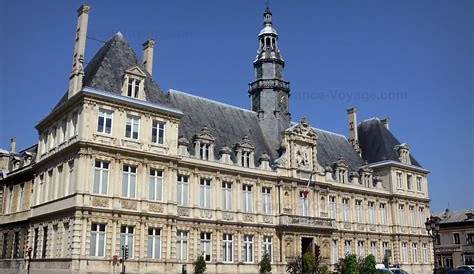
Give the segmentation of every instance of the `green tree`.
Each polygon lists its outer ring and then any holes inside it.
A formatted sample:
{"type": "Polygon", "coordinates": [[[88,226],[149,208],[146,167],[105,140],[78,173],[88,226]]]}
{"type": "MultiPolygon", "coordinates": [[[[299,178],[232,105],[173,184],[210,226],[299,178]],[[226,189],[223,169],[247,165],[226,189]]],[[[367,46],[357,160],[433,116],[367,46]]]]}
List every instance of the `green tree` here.
{"type": "Polygon", "coordinates": [[[265,252],[260,262],[259,263],[259,273],[264,274],[271,273],[272,268],[271,267],[271,260],[270,255],[266,252],[265,252]]]}
{"type": "Polygon", "coordinates": [[[314,254],[310,252],[306,252],[303,256],[302,261],[302,273],[305,274],[310,274],[317,270],[318,264],[318,259],[314,254]]]}
{"type": "Polygon", "coordinates": [[[292,274],[301,274],[303,271],[303,261],[301,256],[298,256],[288,261],[286,268],[287,273],[292,274]]]}
{"type": "Polygon", "coordinates": [[[376,268],[376,262],[375,257],[371,254],[369,254],[363,261],[361,267],[361,272],[365,274],[375,274],[377,273],[376,268]]]}
{"type": "Polygon", "coordinates": [[[205,273],[205,272],[207,268],[206,263],[204,259],[203,255],[199,255],[195,261],[193,262],[194,270],[194,274],[201,274],[205,273]]]}
{"type": "Polygon", "coordinates": [[[359,274],[359,268],[357,259],[356,255],[352,254],[348,255],[347,254],[345,258],[340,260],[338,267],[338,272],[342,274],[359,274]]]}

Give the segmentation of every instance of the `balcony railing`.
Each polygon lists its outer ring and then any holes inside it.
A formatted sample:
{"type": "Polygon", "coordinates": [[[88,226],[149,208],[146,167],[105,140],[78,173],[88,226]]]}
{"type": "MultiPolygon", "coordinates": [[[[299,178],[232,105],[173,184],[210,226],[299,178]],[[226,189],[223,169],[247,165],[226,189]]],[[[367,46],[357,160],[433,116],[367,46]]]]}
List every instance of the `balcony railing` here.
{"type": "Polygon", "coordinates": [[[336,227],[333,219],[315,217],[303,216],[287,215],[284,215],[280,216],[280,225],[284,226],[303,227],[311,228],[330,229],[336,229],[336,227]]]}

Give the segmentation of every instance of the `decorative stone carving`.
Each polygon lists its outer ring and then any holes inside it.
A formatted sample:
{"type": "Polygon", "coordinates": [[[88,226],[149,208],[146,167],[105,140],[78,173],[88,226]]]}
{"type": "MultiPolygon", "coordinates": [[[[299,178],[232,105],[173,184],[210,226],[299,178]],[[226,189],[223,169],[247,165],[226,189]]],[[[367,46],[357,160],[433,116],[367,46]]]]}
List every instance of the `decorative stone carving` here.
{"type": "Polygon", "coordinates": [[[164,208],[163,205],[159,204],[157,204],[149,203],[148,208],[150,211],[158,213],[162,213],[164,212],[164,208]]]}
{"type": "Polygon", "coordinates": [[[280,219],[280,223],[281,225],[290,226],[301,226],[305,227],[322,228],[335,228],[333,221],[329,219],[325,219],[316,217],[291,216],[281,216],[280,219]]]}
{"type": "Polygon", "coordinates": [[[225,220],[232,220],[234,219],[234,215],[233,213],[225,212],[222,214],[222,218],[225,220]]]}
{"type": "Polygon", "coordinates": [[[107,198],[95,197],[92,200],[92,206],[101,207],[108,207],[109,205],[108,199],[107,198]]]}
{"type": "Polygon", "coordinates": [[[200,212],[202,218],[204,218],[211,219],[212,217],[212,212],[211,210],[201,209],[200,212]]]}
{"type": "Polygon", "coordinates": [[[250,214],[244,214],[243,217],[243,221],[248,222],[254,222],[255,220],[255,216],[250,214]]]}
{"type": "Polygon", "coordinates": [[[269,223],[269,224],[273,223],[273,218],[270,216],[264,216],[263,218],[263,222],[265,223],[269,223]]]}
{"type": "Polygon", "coordinates": [[[182,216],[189,217],[190,215],[190,210],[187,208],[179,207],[178,206],[177,211],[178,216],[182,216]]]}
{"type": "Polygon", "coordinates": [[[298,124],[294,127],[293,131],[298,134],[303,135],[303,136],[316,139],[317,138],[317,134],[316,133],[309,124],[307,118],[303,117],[298,124]]]}
{"type": "Polygon", "coordinates": [[[124,209],[137,210],[137,202],[135,201],[130,201],[125,200],[121,201],[121,207],[124,209]]]}

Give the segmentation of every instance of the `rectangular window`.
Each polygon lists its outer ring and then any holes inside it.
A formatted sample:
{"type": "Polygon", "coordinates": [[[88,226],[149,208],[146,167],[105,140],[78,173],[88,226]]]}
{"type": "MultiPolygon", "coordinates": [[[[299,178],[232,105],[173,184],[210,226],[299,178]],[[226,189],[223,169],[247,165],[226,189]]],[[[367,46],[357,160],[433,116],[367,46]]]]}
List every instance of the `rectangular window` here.
{"type": "Polygon", "coordinates": [[[161,257],[161,230],[158,228],[148,228],[148,232],[147,251],[147,257],[153,259],[160,259],[161,257]]]}
{"type": "Polygon", "coordinates": [[[124,256],[122,247],[128,247],[128,250],[129,258],[133,258],[134,246],[134,227],[132,226],[121,226],[120,243],[121,249],[121,257],[123,258],[124,256]]]}
{"type": "Polygon", "coordinates": [[[223,234],[223,262],[233,262],[233,235],[231,234],[223,234]]]}
{"type": "Polygon", "coordinates": [[[423,255],[423,263],[428,263],[428,247],[427,243],[422,243],[423,255]]]}
{"type": "Polygon", "coordinates": [[[418,176],[416,179],[417,189],[417,191],[422,191],[422,177],[418,176]]]}
{"type": "Polygon", "coordinates": [[[210,146],[210,144],[202,143],[201,141],[199,148],[199,155],[200,159],[205,160],[209,160],[210,146]]]}
{"type": "Polygon", "coordinates": [[[140,79],[133,78],[129,77],[128,79],[127,88],[127,96],[129,97],[138,98],[139,96],[139,89],[141,81],[140,79]]]}
{"type": "Polygon", "coordinates": [[[128,165],[124,165],[123,167],[123,171],[122,192],[122,196],[124,197],[131,198],[135,198],[136,187],[137,167],[128,165]]]}
{"type": "Polygon", "coordinates": [[[180,231],[177,232],[177,249],[176,251],[177,255],[177,259],[181,261],[185,261],[187,260],[188,248],[188,233],[189,232],[180,230],[180,231]]]}
{"type": "Polygon", "coordinates": [[[211,188],[211,180],[209,179],[201,178],[200,183],[200,207],[203,208],[210,208],[210,204],[211,188]]]}
{"type": "Polygon", "coordinates": [[[252,263],[253,261],[253,236],[251,235],[244,235],[244,240],[243,238],[244,246],[244,262],[248,263],[252,263]]]}
{"type": "Polygon", "coordinates": [[[365,221],[363,219],[364,210],[363,212],[362,200],[357,200],[355,201],[356,211],[356,222],[357,222],[361,223],[365,221]]]}
{"type": "Polygon", "coordinates": [[[406,263],[408,260],[408,244],[405,242],[404,241],[401,245],[401,258],[402,262],[406,263]]]}
{"type": "Polygon", "coordinates": [[[426,220],[425,219],[424,209],[425,208],[421,207],[419,209],[419,222],[420,226],[423,226],[424,225],[426,220]]]}
{"type": "Polygon", "coordinates": [[[107,194],[108,183],[109,171],[109,162],[97,160],[95,161],[94,178],[93,193],[100,194],[107,194]]]}
{"type": "Polygon", "coordinates": [[[113,111],[103,109],[99,109],[98,116],[97,128],[97,132],[102,133],[111,134],[112,124],[113,115],[113,111]]]}
{"type": "Polygon", "coordinates": [[[358,241],[357,244],[357,255],[360,257],[365,257],[365,252],[364,241],[358,241]]]}
{"type": "Polygon", "coordinates": [[[351,242],[350,240],[345,240],[344,243],[344,252],[346,256],[347,256],[347,255],[352,253],[352,249],[351,242]]]}
{"type": "Polygon", "coordinates": [[[399,204],[399,224],[403,226],[404,225],[406,224],[405,215],[405,211],[404,207],[405,208],[403,204],[399,204]]]}
{"type": "Polygon", "coordinates": [[[152,142],[155,143],[160,144],[164,144],[165,136],[165,122],[153,121],[152,128],[152,142]]]}
{"type": "Polygon", "coordinates": [[[247,213],[251,213],[253,210],[252,191],[252,185],[244,184],[243,187],[243,211],[247,213]]]}
{"type": "Polygon", "coordinates": [[[272,241],[272,237],[270,236],[264,236],[263,239],[263,252],[264,254],[268,254],[270,258],[271,261],[272,259],[273,254],[272,241]]]}
{"type": "Polygon", "coordinates": [[[369,216],[368,222],[371,224],[375,224],[375,203],[370,201],[368,203],[368,218],[369,216]]]}
{"type": "Polygon", "coordinates": [[[48,228],[49,227],[45,226],[43,228],[43,234],[42,251],[41,258],[46,258],[47,254],[48,240],[48,228]]]}
{"type": "Polygon", "coordinates": [[[386,208],[386,204],[382,203],[381,202],[379,206],[380,210],[380,224],[385,225],[387,224],[387,217],[386,208]]]}
{"type": "Polygon", "coordinates": [[[331,263],[334,264],[338,263],[339,259],[338,245],[338,241],[335,239],[333,239],[332,242],[332,250],[331,263]]]}
{"type": "Polygon", "coordinates": [[[417,226],[417,218],[415,212],[415,207],[413,206],[409,206],[410,217],[411,221],[411,226],[417,226]]]}
{"type": "Polygon", "coordinates": [[[453,243],[456,244],[460,244],[460,238],[459,233],[453,233],[453,243]]]}
{"type": "Polygon", "coordinates": [[[201,232],[200,238],[201,242],[201,252],[206,262],[210,262],[211,260],[211,251],[212,253],[211,244],[211,233],[205,232],[201,232]]]}
{"type": "Polygon", "coordinates": [[[105,238],[106,232],[105,228],[106,226],[105,224],[101,224],[93,223],[91,226],[90,250],[90,256],[99,257],[104,257],[105,253],[105,238]]]}
{"type": "Polygon", "coordinates": [[[12,257],[14,259],[23,257],[22,256],[22,254],[20,254],[20,233],[17,231],[15,231],[13,237],[14,235],[12,251],[13,252],[12,257]]]}
{"type": "Polygon", "coordinates": [[[163,171],[154,169],[150,169],[149,184],[149,199],[155,201],[163,201],[163,171]]]}
{"type": "Polygon", "coordinates": [[[188,206],[189,192],[188,176],[180,175],[178,175],[178,179],[177,186],[178,187],[177,192],[177,202],[179,206],[188,206]]]}
{"type": "Polygon", "coordinates": [[[309,202],[308,191],[306,190],[302,191],[300,191],[299,203],[300,213],[301,216],[308,216],[309,214],[309,202]]]}
{"type": "Polygon", "coordinates": [[[67,120],[65,119],[63,119],[61,123],[61,142],[62,144],[65,140],[66,142],[67,136],[67,120]]]}
{"type": "Polygon", "coordinates": [[[412,175],[408,174],[407,175],[407,189],[410,190],[412,189],[412,175]]]}
{"type": "MultiPolygon", "coordinates": [[[[39,228],[35,228],[34,231],[33,248],[33,252],[32,250],[33,256],[33,258],[37,258],[37,256],[39,256],[38,250],[39,240],[39,228]]],[[[3,246],[6,247],[6,244],[3,246]]]]}
{"type": "Polygon", "coordinates": [[[398,172],[396,174],[397,188],[400,189],[402,188],[402,173],[398,172]]]}
{"type": "Polygon", "coordinates": [[[140,117],[131,115],[127,115],[126,122],[126,128],[125,137],[133,139],[138,140],[139,134],[139,127],[140,117]]]}
{"type": "Polygon", "coordinates": [[[412,263],[418,263],[418,248],[417,243],[412,243],[412,263]]]}
{"type": "Polygon", "coordinates": [[[268,215],[272,214],[272,203],[271,192],[271,188],[269,187],[262,187],[262,198],[263,214],[267,214],[268,215]]]}
{"type": "Polygon", "coordinates": [[[336,197],[334,196],[330,196],[329,199],[329,214],[330,218],[335,219],[336,219],[337,213],[336,197]]]}
{"type": "Polygon", "coordinates": [[[376,258],[378,258],[377,249],[377,242],[373,241],[371,241],[370,244],[370,253],[376,258]]]}
{"type": "Polygon", "coordinates": [[[349,198],[342,198],[343,208],[343,220],[346,222],[350,222],[350,209],[349,198]]]}
{"type": "Polygon", "coordinates": [[[17,209],[19,211],[23,210],[24,198],[24,194],[25,186],[22,182],[22,184],[20,184],[19,189],[19,193],[17,209]]]}
{"type": "Polygon", "coordinates": [[[230,211],[228,210],[232,210],[232,183],[228,182],[222,182],[222,199],[223,205],[222,203],[223,210],[230,211]]]}

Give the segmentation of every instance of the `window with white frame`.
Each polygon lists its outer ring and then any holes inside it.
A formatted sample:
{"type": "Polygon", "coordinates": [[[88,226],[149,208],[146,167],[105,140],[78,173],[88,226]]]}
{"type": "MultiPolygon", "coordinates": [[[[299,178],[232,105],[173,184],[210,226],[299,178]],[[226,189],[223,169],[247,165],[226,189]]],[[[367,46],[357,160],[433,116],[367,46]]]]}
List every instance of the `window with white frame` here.
{"type": "Polygon", "coordinates": [[[370,253],[376,258],[378,258],[377,249],[377,242],[375,241],[371,241],[370,244],[370,253]]]}
{"type": "Polygon", "coordinates": [[[427,243],[422,243],[423,260],[424,263],[428,263],[428,247],[427,243]]]}
{"type": "Polygon", "coordinates": [[[92,223],[91,227],[90,246],[89,254],[90,256],[99,257],[104,257],[105,253],[106,229],[106,224],[92,223]]]}
{"type": "Polygon", "coordinates": [[[250,162],[251,152],[247,151],[241,151],[241,166],[246,167],[250,167],[250,162]]]}
{"type": "Polygon", "coordinates": [[[110,134],[112,130],[113,111],[109,110],[101,109],[99,109],[98,116],[97,128],[97,132],[102,133],[110,134]]]}
{"type": "Polygon", "coordinates": [[[348,254],[352,254],[352,251],[351,240],[345,240],[344,243],[344,252],[347,257],[348,254]]]}
{"type": "Polygon", "coordinates": [[[78,129],[77,124],[78,118],[78,114],[79,113],[75,112],[72,114],[71,123],[70,138],[77,135],[78,129]]]}
{"type": "Polygon", "coordinates": [[[10,186],[8,189],[8,195],[7,193],[8,199],[7,208],[5,210],[6,213],[13,213],[13,194],[14,196],[13,190],[13,186],[10,186]]]}
{"type": "Polygon", "coordinates": [[[338,263],[339,259],[338,242],[338,240],[337,239],[333,239],[332,242],[332,250],[331,263],[334,264],[338,263]]]}
{"type": "Polygon", "coordinates": [[[380,224],[384,225],[387,224],[387,217],[386,204],[384,203],[380,203],[379,207],[380,211],[380,224]]]}
{"type": "Polygon", "coordinates": [[[272,236],[264,236],[263,239],[263,254],[268,254],[270,259],[271,261],[273,257],[273,249],[272,240],[272,236]]]}
{"type": "Polygon", "coordinates": [[[135,198],[136,187],[137,167],[135,166],[127,165],[123,165],[123,170],[122,191],[122,196],[124,197],[131,198],[135,198]]]}
{"type": "Polygon", "coordinates": [[[222,251],[223,257],[223,262],[233,262],[233,235],[231,234],[224,233],[223,236],[223,253],[222,251]]]}
{"type": "Polygon", "coordinates": [[[62,143],[66,141],[67,137],[67,120],[65,119],[63,119],[61,123],[61,128],[60,143],[62,143]]]}
{"type": "Polygon", "coordinates": [[[417,220],[415,213],[415,207],[413,206],[409,206],[409,211],[411,226],[415,226],[417,225],[416,222],[416,218],[417,220]]]}
{"type": "Polygon", "coordinates": [[[397,188],[400,189],[402,188],[402,174],[401,172],[397,172],[396,175],[397,188]]]}
{"type": "Polygon", "coordinates": [[[161,230],[158,228],[148,228],[147,252],[147,257],[153,259],[160,259],[161,257],[161,230]]]}
{"type": "Polygon", "coordinates": [[[309,214],[309,202],[308,191],[306,190],[304,191],[300,191],[299,196],[299,206],[300,212],[299,212],[301,216],[308,216],[309,214]]]}
{"type": "Polygon", "coordinates": [[[336,197],[334,196],[329,196],[329,217],[335,219],[337,215],[337,210],[336,197]]]}
{"type": "Polygon", "coordinates": [[[460,237],[459,233],[453,233],[453,244],[455,244],[459,245],[460,243],[460,237]]]}
{"type": "Polygon", "coordinates": [[[364,219],[363,217],[364,213],[363,209],[362,200],[355,200],[356,214],[356,222],[362,223],[363,221],[364,223],[364,219]]]}
{"type": "Polygon", "coordinates": [[[365,257],[365,252],[364,241],[358,241],[357,244],[357,255],[360,257],[365,257]]]}
{"type": "Polygon", "coordinates": [[[389,242],[385,242],[387,241],[383,242],[382,243],[382,256],[386,256],[385,255],[388,251],[386,250],[389,250],[389,242]]]}
{"type": "Polygon", "coordinates": [[[416,179],[417,191],[422,191],[422,177],[418,176],[417,177],[416,179]]]}
{"type": "Polygon", "coordinates": [[[412,190],[412,176],[411,174],[407,174],[407,188],[408,190],[412,190]]]}
{"type": "Polygon", "coordinates": [[[272,214],[272,203],[271,192],[271,188],[269,187],[262,187],[262,198],[263,214],[268,214],[266,215],[272,214]]]}
{"type": "Polygon", "coordinates": [[[209,208],[211,207],[210,202],[211,204],[211,197],[210,199],[211,193],[211,180],[206,178],[201,178],[200,183],[200,207],[203,208],[209,208]]]}
{"type": "Polygon", "coordinates": [[[19,193],[17,209],[19,211],[23,210],[24,198],[24,193],[25,187],[24,183],[21,183],[19,186],[19,193]]]}
{"type": "Polygon", "coordinates": [[[418,244],[416,243],[412,243],[412,263],[418,263],[418,244]]]}
{"type": "Polygon", "coordinates": [[[232,183],[230,182],[222,182],[222,209],[227,211],[232,210],[232,183]]]}
{"type": "Polygon", "coordinates": [[[211,246],[211,233],[207,232],[201,232],[200,237],[201,251],[204,258],[206,262],[210,262],[211,260],[211,255],[212,251],[211,246]]]}
{"type": "Polygon", "coordinates": [[[72,160],[68,162],[68,173],[66,177],[65,191],[65,195],[67,195],[72,192],[72,188],[74,181],[74,160],[72,160]]]}
{"type": "Polygon", "coordinates": [[[165,136],[165,123],[163,122],[158,121],[154,120],[152,126],[152,142],[158,144],[164,144],[165,136]]]}
{"type": "Polygon", "coordinates": [[[371,201],[369,201],[368,204],[368,222],[371,224],[375,224],[375,202],[371,201]]]}
{"type": "Polygon", "coordinates": [[[253,261],[253,248],[254,250],[253,243],[253,235],[244,235],[243,242],[244,254],[243,259],[244,257],[244,262],[248,263],[252,263],[253,261]]]}
{"type": "Polygon", "coordinates": [[[211,144],[210,143],[206,143],[200,142],[199,151],[199,155],[200,159],[204,160],[208,160],[210,159],[209,156],[211,152],[210,148],[211,144]]]}
{"type": "Polygon", "coordinates": [[[177,259],[181,261],[186,261],[188,256],[188,231],[179,230],[178,232],[177,230],[177,249],[176,251],[177,259]]]}
{"type": "Polygon", "coordinates": [[[107,194],[108,185],[109,169],[109,162],[100,160],[96,160],[95,163],[94,174],[94,178],[93,193],[100,194],[107,194]]]}
{"type": "Polygon", "coordinates": [[[349,222],[350,220],[350,204],[349,198],[342,198],[343,210],[343,219],[345,222],[349,222]]]}
{"type": "Polygon", "coordinates": [[[134,250],[134,227],[132,226],[123,225],[122,227],[121,225],[120,241],[120,245],[121,255],[122,259],[124,256],[122,247],[128,247],[128,250],[129,258],[133,258],[134,250]]]}
{"type": "Polygon", "coordinates": [[[253,208],[252,189],[252,185],[247,184],[243,184],[242,190],[243,192],[243,212],[249,213],[253,212],[253,208]]]}
{"type": "Polygon", "coordinates": [[[125,136],[127,138],[138,140],[139,136],[139,131],[140,117],[132,115],[127,115],[126,119],[125,136]]]}
{"type": "Polygon", "coordinates": [[[338,182],[342,183],[346,183],[347,179],[346,181],[347,175],[347,170],[340,168],[337,171],[337,178],[338,182]]]}
{"type": "Polygon", "coordinates": [[[139,96],[140,86],[142,81],[143,80],[132,77],[128,76],[130,77],[127,77],[128,81],[127,82],[127,96],[130,97],[135,98],[139,98],[139,96]]]}
{"type": "Polygon", "coordinates": [[[149,184],[149,199],[155,201],[163,201],[163,171],[161,170],[154,169],[150,169],[149,184]]]}
{"type": "Polygon", "coordinates": [[[404,225],[406,224],[405,217],[405,206],[403,204],[399,204],[399,209],[398,207],[399,215],[399,223],[400,225],[404,225]]]}
{"type": "Polygon", "coordinates": [[[408,243],[404,242],[402,243],[401,244],[401,258],[402,262],[407,263],[408,261],[408,243]]]}
{"type": "Polygon", "coordinates": [[[188,184],[189,177],[187,176],[182,175],[178,175],[178,179],[177,186],[178,187],[177,192],[177,202],[179,206],[188,206],[189,196],[189,182],[188,184]]]}
{"type": "Polygon", "coordinates": [[[423,207],[419,207],[419,225],[422,226],[423,226],[426,220],[425,219],[424,209],[423,207]]]}

